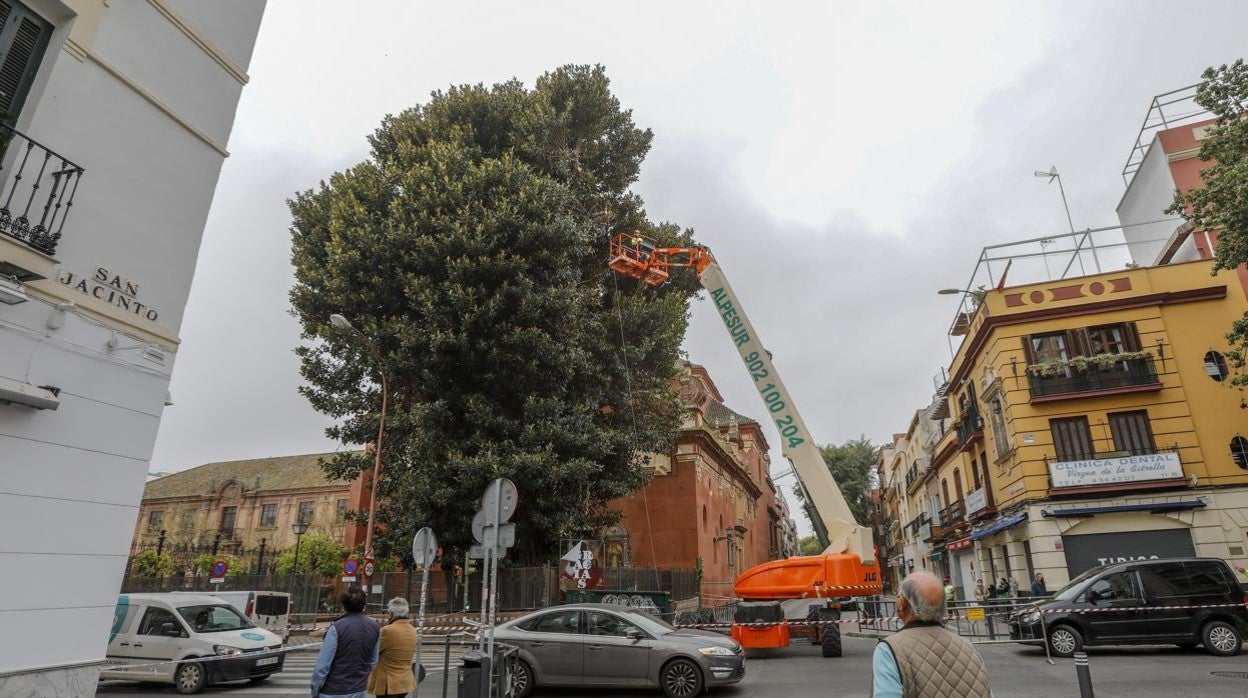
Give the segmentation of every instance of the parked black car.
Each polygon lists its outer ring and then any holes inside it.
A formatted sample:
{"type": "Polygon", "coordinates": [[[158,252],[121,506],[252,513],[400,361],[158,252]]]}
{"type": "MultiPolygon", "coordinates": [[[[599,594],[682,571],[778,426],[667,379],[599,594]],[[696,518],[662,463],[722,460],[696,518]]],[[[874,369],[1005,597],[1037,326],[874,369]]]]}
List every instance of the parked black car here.
{"type": "Polygon", "coordinates": [[[1009,618],[1010,638],[1030,645],[1046,641],[1053,656],[1069,657],[1086,645],[1175,644],[1185,648],[1203,644],[1208,652],[1221,656],[1239,655],[1248,625],[1248,598],[1226,561],[1209,558],[1182,558],[1109,564],[1087,570],[1055,594],[1051,600],[1019,609],[1009,618]]]}

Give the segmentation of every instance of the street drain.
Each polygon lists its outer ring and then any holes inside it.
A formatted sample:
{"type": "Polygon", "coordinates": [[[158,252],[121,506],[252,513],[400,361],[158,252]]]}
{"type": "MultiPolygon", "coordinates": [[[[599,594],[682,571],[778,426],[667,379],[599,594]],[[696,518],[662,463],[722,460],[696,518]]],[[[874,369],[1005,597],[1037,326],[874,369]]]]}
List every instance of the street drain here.
{"type": "Polygon", "coordinates": [[[1214,671],[1210,673],[1214,676],[1223,678],[1248,679],[1248,672],[1228,671],[1214,671]]]}

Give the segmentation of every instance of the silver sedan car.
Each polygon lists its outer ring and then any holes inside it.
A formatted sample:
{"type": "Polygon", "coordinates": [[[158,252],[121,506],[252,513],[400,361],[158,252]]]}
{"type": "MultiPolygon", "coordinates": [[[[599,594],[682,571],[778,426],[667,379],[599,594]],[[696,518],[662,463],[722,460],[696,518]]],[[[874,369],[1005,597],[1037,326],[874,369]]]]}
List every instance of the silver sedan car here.
{"type": "Polygon", "coordinates": [[[744,678],[744,654],[739,644],[728,636],[706,631],[676,628],[639,610],[609,604],[574,604],[544,609],[497,626],[495,639],[519,647],[519,662],[512,679],[518,698],[526,698],[537,685],[554,686],[661,688],[670,698],[686,698],[698,695],[706,688],[737,683],[744,678]]]}

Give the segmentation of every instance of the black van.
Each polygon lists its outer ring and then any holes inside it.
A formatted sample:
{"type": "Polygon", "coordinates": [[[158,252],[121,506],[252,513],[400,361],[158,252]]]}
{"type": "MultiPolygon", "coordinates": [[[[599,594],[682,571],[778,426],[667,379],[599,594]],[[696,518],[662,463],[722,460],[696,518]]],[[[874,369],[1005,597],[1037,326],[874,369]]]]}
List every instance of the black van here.
{"type": "Polygon", "coordinates": [[[1053,656],[1069,657],[1086,645],[1175,644],[1185,648],[1202,645],[1213,655],[1228,656],[1239,655],[1248,626],[1248,597],[1225,560],[1211,558],[1175,558],[1108,564],[1085,571],[1046,601],[1021,608],[1009,617],[1011,639],[1037,646],[1044,637],[1053,656]]]}

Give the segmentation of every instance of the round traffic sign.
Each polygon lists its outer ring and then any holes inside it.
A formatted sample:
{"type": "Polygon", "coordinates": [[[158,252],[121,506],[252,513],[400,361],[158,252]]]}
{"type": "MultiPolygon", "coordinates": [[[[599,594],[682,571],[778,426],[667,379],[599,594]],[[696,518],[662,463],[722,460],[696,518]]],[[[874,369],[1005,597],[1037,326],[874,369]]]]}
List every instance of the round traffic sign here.
{"type": "Polygon", "coordinates": [[[363,571],[364,576],[370,578],[373,576],[375,567],[373,561],[367,561],[364,566],[363,571]]]}
{"type": "Polygon", "coordinates": [[[344,561],[342,569],[345,576],[355,576],[358,566],[358,560],[351,558],[344,561]]]}
{"type": "Polygon", "coordinates": [[[437,542],[436,537],[430,528],[424,527],[417,532],[413,538],[412,549],[414,564],[421,567],[425,567],[433,563],[436,557],[437,551],[437,542]]]}
{"type": "Polygon", "coordinates": [[[227,561],[223,559],[218,559],[212,566],[210,570],[211,577],[224,577],[228,570],[228,565],[227,561]]]}
{"type": "Polygon", "coordinates": [[[516,511],[518,504],[518,490],[513,482],[505,478],[498,478],[491,482],[482,497],[482,509],[486,514],[486,523],[505,523],[509,521],[516,511]],[[497,511],[498,521],[492,521],[497,511]]]}

